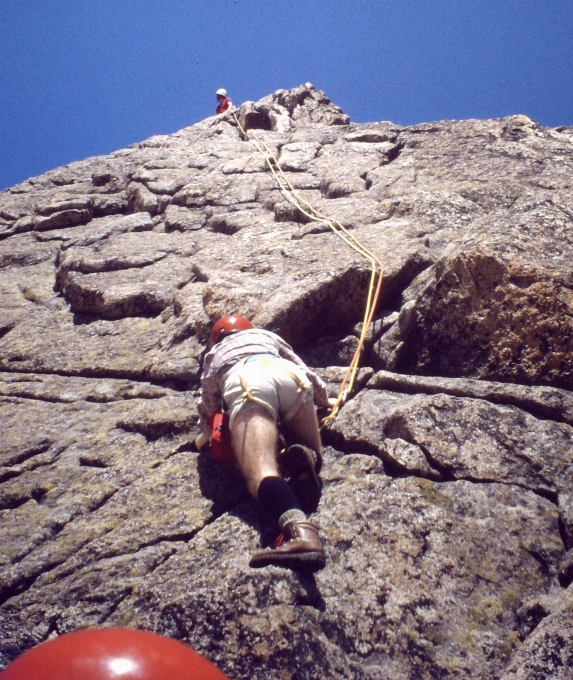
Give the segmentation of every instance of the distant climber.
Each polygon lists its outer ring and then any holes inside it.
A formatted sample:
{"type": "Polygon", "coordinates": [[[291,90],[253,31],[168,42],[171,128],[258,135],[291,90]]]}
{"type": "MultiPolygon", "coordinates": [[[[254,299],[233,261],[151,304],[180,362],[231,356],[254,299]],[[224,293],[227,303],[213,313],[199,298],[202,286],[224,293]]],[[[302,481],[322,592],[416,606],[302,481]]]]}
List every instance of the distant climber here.
{"type": "Polygon", "coordinates": [[[221,318],[214,324],[211,335],[211,348],[204,360],[199,411],[203,435],[198,441],[198,447],[210,437],[209,416],[222,406],[228,414],[236,462],[246,481],[248,490],[279,524],[282,533],[273,548],[256,553],[251,557],[250,566],[261,567],[272,565],[315,571],[325,567],[325,555],[316,528],[305,516],[315,510],[320,499],[321,485],[318,475],[322,464],[322,449],[314,401],[320,406],[328,406],[325,383],[303,363],[288,344],[273,332],[254,328],[248,320],[240,316],[232,315],[221,318]],[[287,446],[283,453],[279,453],[279,425],[287,446]]]}
{"type": "Polygon", "coordinates": [[[234,110],[234,106],[231,99],[227,95],[227,91],[222,88],[216,91],[216,98],[219,103],[216,109],[216,115],[222,114],[230,110],[234,110]]]}

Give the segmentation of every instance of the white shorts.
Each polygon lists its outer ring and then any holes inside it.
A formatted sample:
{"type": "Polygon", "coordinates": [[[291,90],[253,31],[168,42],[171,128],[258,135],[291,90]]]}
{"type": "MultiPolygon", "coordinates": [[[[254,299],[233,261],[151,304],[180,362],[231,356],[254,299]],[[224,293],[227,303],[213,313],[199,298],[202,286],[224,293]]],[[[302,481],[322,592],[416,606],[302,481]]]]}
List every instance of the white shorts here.
{"type": "Polygon", "coordinates": [[[226,374],[223,380],[223,396],[228,410],[231,426],[239,412],[253,408],[264,408],[278,421],[287,422],[296,414],[302,403],[313,400],[313,391],[303,369],[288,360],[264,354],[254,355],[245,361],[241,361],[226,374]]]}

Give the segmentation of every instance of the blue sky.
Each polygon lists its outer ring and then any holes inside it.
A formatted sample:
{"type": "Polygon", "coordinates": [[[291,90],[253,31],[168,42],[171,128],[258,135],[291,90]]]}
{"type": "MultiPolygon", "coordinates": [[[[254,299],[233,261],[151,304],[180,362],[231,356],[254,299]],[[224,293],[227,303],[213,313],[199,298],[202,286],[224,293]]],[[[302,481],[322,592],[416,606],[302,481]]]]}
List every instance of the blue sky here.
{"type": "Polygon", "coordinates": [[[308,81],[319,87],[356,122],[388,120],[403,125],[443,119],[488,118],[523,113],[548,126],[573,124],[573,0],[0,0],[0,189],[69,162],[119,149],[155,134],[171,133],[214,113],[214,90],[225,86],[236,104],[308,81]]]}

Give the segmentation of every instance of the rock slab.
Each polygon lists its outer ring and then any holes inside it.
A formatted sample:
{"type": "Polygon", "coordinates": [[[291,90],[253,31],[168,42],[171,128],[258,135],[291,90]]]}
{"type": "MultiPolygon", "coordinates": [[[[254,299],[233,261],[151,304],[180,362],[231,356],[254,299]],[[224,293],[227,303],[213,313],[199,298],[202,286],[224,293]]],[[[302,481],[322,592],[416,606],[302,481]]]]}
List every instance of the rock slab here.
{"type": "Polygon", "coordinates": [[[242,105],[238,111],[109,154],[65,166],[0,192],[0,669],[37,642],[86,626],[126,626],[163,633],[193,646],[235,679],[322,680],[458,679],[563,680],[572,674],[571,585],[573,578],[573,231],[573,138],[566,128],[548,129],[521,115],[494,120],[443,121],[404,128],[388,122],[355,124],[322,92],[308,83],[242,105]],[[277,531],[246,492],[238,471],[193,452],[201,359],[213,320],[234,311],[281,335],[323,376],[334,397],[361,338],[371,264],[295,205],[305,201],[346,228],[384,263],[384,282],[373,323],[366,329],[356,385],[334,423],[325,430],[324,494],[315,516],[327,553],[327,568],[314,576],[270,567],[256,572],[248,567],[250,553],[273,540],[277,531]]]}

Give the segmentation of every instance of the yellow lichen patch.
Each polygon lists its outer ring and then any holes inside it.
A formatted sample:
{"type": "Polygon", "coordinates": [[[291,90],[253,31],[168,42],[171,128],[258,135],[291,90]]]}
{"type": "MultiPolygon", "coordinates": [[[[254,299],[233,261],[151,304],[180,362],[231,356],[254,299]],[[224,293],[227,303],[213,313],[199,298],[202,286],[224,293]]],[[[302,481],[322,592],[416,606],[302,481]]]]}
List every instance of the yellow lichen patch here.
{"type": "Polygon", "coordinates": [[[469,613],[470,618],[476,623],[480,625],[486,625],[498,620],[503,611],[502,604],[496,599],[492,597],[488,597],[482,599],[469,613]]]}
{"type": "Polygon", "coordinates": [[[452,505],[452,499],[440,492],[436,483],[424,478],[416,478],[412,481],[419,489],[423,497],[429,502],[435,505],[444,505],[442,504],[452,505]]]}

